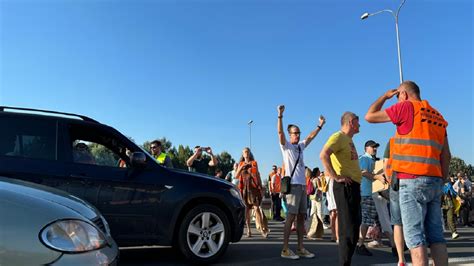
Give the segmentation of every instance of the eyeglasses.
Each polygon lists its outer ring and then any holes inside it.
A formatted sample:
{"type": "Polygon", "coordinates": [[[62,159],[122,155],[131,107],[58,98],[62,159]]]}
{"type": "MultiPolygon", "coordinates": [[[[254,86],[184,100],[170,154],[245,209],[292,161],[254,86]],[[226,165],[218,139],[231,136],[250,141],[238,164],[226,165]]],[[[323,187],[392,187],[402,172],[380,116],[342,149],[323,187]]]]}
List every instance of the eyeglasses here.
{"type": "Polygon", "coordinates": [[[290,132],[290,134],[300,135],[301,132],[290,132]]]}
{"type": "Polygon", "coordinates": [[[155,149],[159,148],[159,146],[151,146],[151,149],[155,149]]]}

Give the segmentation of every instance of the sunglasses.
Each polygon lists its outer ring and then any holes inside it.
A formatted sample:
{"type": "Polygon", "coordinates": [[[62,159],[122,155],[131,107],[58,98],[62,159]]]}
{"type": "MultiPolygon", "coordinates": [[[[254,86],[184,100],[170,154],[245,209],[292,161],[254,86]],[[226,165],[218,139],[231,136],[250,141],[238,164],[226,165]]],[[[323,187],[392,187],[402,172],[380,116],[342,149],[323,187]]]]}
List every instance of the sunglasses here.
{"type": "Polygon", "coordinates": [[[151,146],[151,149],[155,149],[159,148],[159,146],[151,146]]]}
{"type": "Polygon", "coordinates": [[[302,133],[300,132],[290,132],[290,134],[300,135],[302,133]]]}

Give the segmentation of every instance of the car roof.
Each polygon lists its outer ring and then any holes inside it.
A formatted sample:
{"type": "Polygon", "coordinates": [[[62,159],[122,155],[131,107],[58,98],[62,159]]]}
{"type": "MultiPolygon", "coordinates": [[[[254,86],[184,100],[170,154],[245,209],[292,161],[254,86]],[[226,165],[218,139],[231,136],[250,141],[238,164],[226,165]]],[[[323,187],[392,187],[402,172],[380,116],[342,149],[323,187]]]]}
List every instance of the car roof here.
{"type": "Polygon", "coordinates": [[[39,109],[28,108],[18,107],[4,106],[0,106],[0,112],[5,113],[26,114],[39,116],[37,115],[66,119],[79,119],[84,121],[89,122],[100,124],[99,122],[89,117],[82,115],[71,113],[62,112],[54,111],[39,109]]]}

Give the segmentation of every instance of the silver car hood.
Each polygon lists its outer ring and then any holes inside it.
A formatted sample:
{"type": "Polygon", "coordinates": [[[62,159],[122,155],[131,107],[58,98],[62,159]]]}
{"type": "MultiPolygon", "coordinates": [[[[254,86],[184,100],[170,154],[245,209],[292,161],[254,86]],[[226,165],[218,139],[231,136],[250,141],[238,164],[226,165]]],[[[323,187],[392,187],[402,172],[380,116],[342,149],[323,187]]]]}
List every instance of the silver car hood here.
{"type": "Polygon", "coordinates": [[[86,218],[92,220],[100,215],[97,209],[85,201],[72,195],[60,190],[42,185],[38,184],[15,179],[3,177],[0,176],[0,190],[6,190],[15,193],[24,197],[37,198],[35,199],[46,201],[66,207],[76,212],[86,218]]]}

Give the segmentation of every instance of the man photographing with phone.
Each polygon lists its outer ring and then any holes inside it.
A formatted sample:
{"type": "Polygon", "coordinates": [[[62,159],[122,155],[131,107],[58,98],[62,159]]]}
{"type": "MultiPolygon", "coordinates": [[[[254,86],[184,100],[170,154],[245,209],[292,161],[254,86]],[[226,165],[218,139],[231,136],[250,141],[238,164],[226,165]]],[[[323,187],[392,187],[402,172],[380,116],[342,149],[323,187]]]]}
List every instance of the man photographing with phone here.
{"type": "Polygon", "coordinates": [[[211,148],[210,147],[206,147],[196,146],[194,149],[194,154],[188,159],[186,164],[187,164],[189,171],[194,172],[202,173],[205,174],[209,174],[209,167],[213,167],[217,166],[218,162],[216,157],[214,155],[211,148]],[[204,152],[210,155],[210,159],[209,161],[202,157],[203,152],[204,152]]]}

